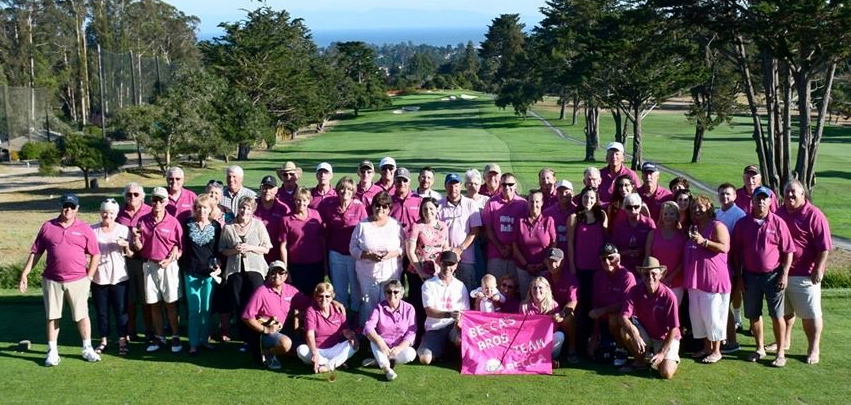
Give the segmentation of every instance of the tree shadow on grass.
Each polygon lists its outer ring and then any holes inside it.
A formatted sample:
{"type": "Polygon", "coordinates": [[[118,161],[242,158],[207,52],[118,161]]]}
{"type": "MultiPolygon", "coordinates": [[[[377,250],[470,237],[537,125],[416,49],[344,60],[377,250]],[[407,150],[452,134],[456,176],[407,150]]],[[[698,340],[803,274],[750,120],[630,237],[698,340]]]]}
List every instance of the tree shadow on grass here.
{"type": "Polygon", "coordinates": [[[847,171],[826,170],[828,171],[816,171],[816,177],[832,178],[836,178],[845,179],[851,180],[851,172],[847,171]]]}

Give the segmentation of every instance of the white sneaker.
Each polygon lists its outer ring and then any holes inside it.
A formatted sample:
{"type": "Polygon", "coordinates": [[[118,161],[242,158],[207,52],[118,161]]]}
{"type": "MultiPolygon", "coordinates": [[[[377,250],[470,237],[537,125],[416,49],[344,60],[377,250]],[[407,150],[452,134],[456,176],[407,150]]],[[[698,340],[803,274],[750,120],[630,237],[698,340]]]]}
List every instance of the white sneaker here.
{"type": "Polygon", "coordinates": [[[282,367],[276,356],[270,356],[266,361],[265,363],[267,368],[271,370],[278,370],[282,367]]]}
{"type": "Polygon", "coordinates": [[[392,381],[397,378],[397,375],[395,371],[391,368],[386,371],[385,375],[388,381],[392,381]]]}
{"type": "Polygon", "coordinates": [[[82,352],[82,357],[86,360],[90,362],[97,362],[101,360],[101,359],[100,355],[95,352],[93,348],[89,347],[90,348],[83,349],[82,352]]]}
{"type": "Polygon", "coordinates": [[[45,366],[50,367],[57,366],[60,362],[60,358],[58,354],[58,351],[52,350],[47,353],[47,356],[45,360],[45,366]]]}
{"type": "Polygon", "coordinates": [[[163,338],[154,338],[154,340],[147,346],[146,351],[150,353],[158,351],[160,348],[166,345],[165,339],[163,338]]]}
{"type": "Polygon", "coordinates": [[[375,359],[371,357],[369,358],[365,358],[362,362],[362,366],[365,367],[371,367],[376,365],[377,364],[375,359]]]}

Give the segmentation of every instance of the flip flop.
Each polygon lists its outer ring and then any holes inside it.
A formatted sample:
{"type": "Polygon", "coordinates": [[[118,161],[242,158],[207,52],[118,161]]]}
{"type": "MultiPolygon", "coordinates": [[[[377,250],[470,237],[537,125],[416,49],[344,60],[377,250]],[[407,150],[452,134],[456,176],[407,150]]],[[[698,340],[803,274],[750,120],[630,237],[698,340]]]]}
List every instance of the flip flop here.
{"type": "Polygon", "coordinates": [[[812,355],[808,356],[806,361],[807,363],[808,364],[813,365],[818,364],[820,360],[818,354],[814,355],[812,355]]]}
{"type": "Polygon", "coordinates": [[[770,364],[774,367],[781,368],[785,366],[786,364],[786,358],[784,357],[778,357],[770,364]]]}
{"type": "Polygon", "coordinates": [[[757,362],[767,356],[765,352],[758,351],[755,351],[748,357],[748,361],[753,362],[757,362]]]}
{"type": "MultiPolygon", "coordinates": [[[[776,342],[774,342],[765,346],[765,351],[768,353],[773,353],[777,352],[778,346],[776,342]]],[[[786,345],[785,350],[789,350],[791,346],[787,346],[786,345]]]]}
{"type": "Polygon", "coordinates": [[[721,360],[723,356],[719,355],[712,354],[708,356],[707,356],[701,360],[702,363],[707,364],[714,364],[721,360]]]}
{"type": "Polygon", "coordinates": [[[706,352],[701,350],[701,351],[690,354],[693,359],[699,359],[704,358],[711,354],[706,352]]]}

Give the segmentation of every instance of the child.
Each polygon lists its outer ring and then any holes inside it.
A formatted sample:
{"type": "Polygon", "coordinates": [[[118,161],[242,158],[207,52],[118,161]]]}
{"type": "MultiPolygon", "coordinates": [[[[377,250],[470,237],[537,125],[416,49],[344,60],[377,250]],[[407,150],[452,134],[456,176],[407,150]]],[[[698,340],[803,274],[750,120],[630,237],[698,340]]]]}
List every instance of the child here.
{"type": "Polygon", "coordinates": [[[500,305],[506,301],[505,297],[497,288],[497,280],[493,275],[487,274],[481,280],[481,287],[474,290],[470,293],[470,296],[475,299],[474,307],[480,311],[485,312],[499,312],[500,305]]]}

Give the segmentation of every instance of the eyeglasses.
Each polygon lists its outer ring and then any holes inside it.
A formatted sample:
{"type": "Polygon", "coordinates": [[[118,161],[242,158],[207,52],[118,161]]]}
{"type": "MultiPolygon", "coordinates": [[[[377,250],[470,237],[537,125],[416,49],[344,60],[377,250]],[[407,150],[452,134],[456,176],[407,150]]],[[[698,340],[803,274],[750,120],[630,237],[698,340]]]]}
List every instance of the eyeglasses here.
{"type": "Polygon", "coordinates": [[[501,183],[501,186],[504,187],[513,187],[517,184],[515,183],[501,183]]]}
{"type": "Polygon", "coordinates": [[[319,294],[318,293],[317,298],[330,299],[332,298],[332,295],[328,294],[319,294]]]}
{"type": "Polygon", "coordinates": [[[387,295],[397,295],[402,293],[402,291],[400,290],[386,290],[385,293],[387,295]]]}
{"type": "Polygon", "coordinates": [[[640,208],[640,205],[629,205],[625,207],[625,208],[629,210],[635,210],[640,208]]]}
{"type": "Polygon", "coordinates": [[[612,261],[616,260],[617,259],[617,255],[613,254],[611,255],[605,256],[601,256],[601,260],[612,261]]]}
{"type": "Polygon", "coordinates": [[[139,197],[140,195],[140,193],[136,192],[128,192],[124,194],[126,195],[124,196],[129,197],[139,197]]]}
{"type": "Polygon", "coordinates": [[[77,208],[77,205],[76,205],[72,203],[65,203],[67,204],[63,204],[62,207],[64,209],[71,209],[73,210],[77,208]]]}
{"type": "Polygon", "coordinates": [[[163,203],[166,201],[162,198],[158,197],[152,197],[151,200],[152,203],[163,203]]]}
{"type": "Polygon", "coordinates": [[[285,172],[284,171],[283,176],[288,177],[295,177],[296,175],[296,173],[294,172],[285,172]]]}

